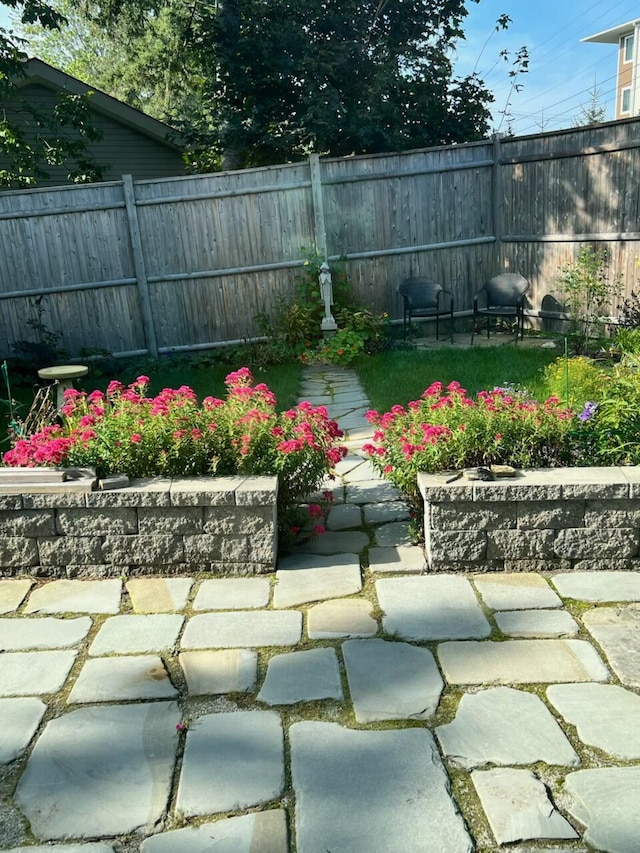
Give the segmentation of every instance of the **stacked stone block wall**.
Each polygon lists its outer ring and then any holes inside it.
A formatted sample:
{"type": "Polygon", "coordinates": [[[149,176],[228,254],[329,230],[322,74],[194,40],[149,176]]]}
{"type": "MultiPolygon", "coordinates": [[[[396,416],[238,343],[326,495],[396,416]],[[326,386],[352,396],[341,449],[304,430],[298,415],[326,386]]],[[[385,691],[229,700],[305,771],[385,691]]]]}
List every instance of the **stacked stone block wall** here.
{"type": "Polygon", "coordinates": [[[431,571],[516,571],[640,569],[640,467],[616,468],[574,468],[521,471],[516,478],[484,482],[459,479],[447,484],[445,475],[420,474],[417,481],[424,501],[425,542],[427,562],[431,571]]]}
{"type": "Polygon", "coordinates": [[[30,493],[0,494],[0,576],[11,576],[23,574],[57,577],[100,577],[159,573],[168,574],[203,571],[243,574],[257,574],[274,570],[277,550],[277,477],[231,477],[133,481],[127,488],[102,491],[91,491],[73,484],[30,493]]]}

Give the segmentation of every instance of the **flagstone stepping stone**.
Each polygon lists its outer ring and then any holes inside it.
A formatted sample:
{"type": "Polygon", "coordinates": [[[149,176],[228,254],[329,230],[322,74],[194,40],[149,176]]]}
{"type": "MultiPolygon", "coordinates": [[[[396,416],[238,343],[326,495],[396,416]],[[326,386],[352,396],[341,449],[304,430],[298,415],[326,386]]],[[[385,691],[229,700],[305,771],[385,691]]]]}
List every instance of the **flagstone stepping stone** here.
{"type": "Polygon", "coordinates": [[[175,645],[184,621],[184,616],[176,614],[153,614],[149,615],[119,615],[108,618],[99,630],[89,649],[89,655],[93,657],[114,654],[138,654],[172,649],[175,645]]]}
{"type": "Polygon", "coordinates": [[[0,580],[0,614],[14,612],[20,605],[33,585],[33,581],[29,579],[21,579],[17,580],[0,580]]]}
{"type": "Polygon", "coordinates": [[[56,692],[61,689],[77,656],[77,650],[48,651],[8,652],[0,654],[0,696],[39,696],[56,692]]]}
{"type": "Polygon", "coordinates": [[[52,614],[61,613],[119,613],[122,585],[122,581],[115,579],[106,580],[59,580],[50,582],[32,592],[23,613],[48,613],[52,614]]]}
{"type": "Polygon", "coordinates": [[[378,504],[370,504],[364,506],[364,518],[366,523],[374,525],[408,520],[410,516],[409,508],[404,501],[389,501],[389,502],[378,504]]]}
{"type": "Polygon", "coordinates": [[[609,681],[611,676],[594,648],[587,641],[577,640],[536,639],[532,640],[512,640],[504,642],[447,642],[439,645],[437,651],[439,661],[446,680],[450,684],[516,684],[593,681],[609,681]]]}
{"type": "Polygon", "coordinates": [[[7,698],[0,700],[0,764],[8,764],[21,755],[27,747],[38,728],[47,707],[39,698],[7,698]]]}
{"type": "Polygon", "coordinates": [[[342,505],[332,506],[327,517],[327,529],[330,531],[337,531],[362,526],[362,513],[360,507],[353,504],[344,504],[342,505]]]}
{"type": "Polygon", "coordinates": [[[596,849],[613,853],[637,853],[640,830],[638,807],[640,800],[640,766],[625,767],[608,767],[577,771],[566,776],[564,788],[571,798],[567,806],[568,813],[586,827],[583,839],[596,849]]]}
{"type": "Polygon", "coordinates": [[[251,691],[255,686],[257,675],[257,652],[244,649],[229,649],[220,651],[200,651],[182,652],[178,658],[186,679],[189,694],[193,696],[222,694],[251,691]]]}
{"type": "Polygon", "coordinates": [[[551,608],[562,607],[562,601],[549,585],[544,578],[536,574],[530,573],[515,573],[503,575],[490,575],[474,576],[473,582],[486,605],[494,610],[528,610],[540,608],[551,608]]]}
{"type": "Polygon", "coordinates": [[[576,636],[579,632],[579,626],[570,614],[564,610],[522,610],[517,610],[493,613],[498,629],[507,636],[527,638],[547,638],[576,636]]]}
{"type": "Polygon", "coordinates": [[[333,467],[337,475],[344,477],[344,475],[352,471],[358,466],[363,464],[367,461],[364,457],[351,453],[349,453],[344,457],[333,467]]]}
{"type": "Polygon", "coordinates": [[[553,685],[547,689],[547,698],[565,720],[576,727],[578,736],[582,742],[598,748],[616,757],[628,760],[640,759],[640,696],[619,686],[598,684],[553,685]]]}
{"type": "Polygon", "coordinates": [[[178,694],[170,680],[161,658],[156,655],[137,656],[91,659],[84,664],[68,698],[67,704],[81,704],[98,702],[173,698],[178,694]]]}
{"type": "Polygon", "coordinates": [[[190,591],[195,581],[191,578],[138,578],[127,581],[125,585],[131,601],[135,613],[162,613],[183,610],[187,603],[190,591]]]}
{"type": "Polygon", "coordinates": [[[453,721],[436,729],[436,735],[446,756],[464,768],[471,768],[490,763],[498,765],[523,765],[543,761],[549,765],[578,766],[581,760],[548,709],[539,697],[533,694],[507,687],[497,687],[476,693],[463,695],[453,721]]]}
{"type": "Polygon", "coordinates": [[[444,685],[434,658],[429,650],[402,643],[374,639],[370,640],[350,640],[342,644],[342,648],[350,691],[357,723],[368,723],[383,720],[408,719],[426,719],[435,713],[444,685]]]}
{"type": "Polygon", "coordinates": [[[380,481],[384,479],[369,460],[361,460],[361,464],[342,475],[345,483],[380,481]]]}
{"type": "Polygon", "coordinates": [[[369,567],[372,573],[376,574],[387,573],[422,573],[426,567],[426,561],[422,548],[417,546],[398,545],[400,546],[371,547],[368,552],[369,558],[369,567]]]}
{"type": "Polygon", "coordinates": [[[451,575],[381,579],[375,583],[379,604],[384,613],[383,620],[384,630],[406,640],[429,640],[485,637],[490,635],[491,628],[477,600],[469,581],[464,578],[451,575]]]}
{"type": "Polygon", "coordinates": [[[401,499],[402,495],[398,488],[389,482],[384,481],[367,482],[363,481],[347,485],[346,492],[346,501],[351,503],[360,504],[372,504],[387,501],[397,501],[401,499]]]}
{"type": "Polygon", "coordinates": [[[281,796],[284,785],[284,755],[283,732],[280,716],[275,711],[239,711],[208,715],[198,718],[188,730],[182,768],[178,787],[176,809],[187,817],[202,814],[212,814],[244,809],[275,800],[281,796]]]}
{"type": "Polygon", "coordinates": [[[359,592],[362,586],[358,554],[348,553],[331,557],[291,556],[279,562],[272,605],[276,608],[289,608],[305,603],[334,598],[339,598],[359,592]]]}
{"type": "Polygon", "coordinates": [[[170,792],[177,740],[176,726],[180,719],[179,707],[173,702],[150,703],[81,708],[58,717],[48,723],[36,743],[16,790],[15,800],[30,822],[32,832],[39,840],[113,836],[139,831],[151,833],[165,811],[170,792]]]}
{"type": "Polygon", "coordinates": [[[193,606],[194,611],[211,610],[220,610],[260,608],[268,606],[270,594],[270,581],[266,578],[223,578],[221,579],[204,580],[201,584],[196,595],[193,606]]]}
{"type": "Polygon", "coordinates": [[[602,607],[585,612],[582,617],[583,624],[601,647],[610,665],[622,683],[629,686],[640,687],[640,609],[631,606],[622,608],[602,607]]]}
{"type": "Polygon", "coordinates": [[[307,619],[307,632],[309,639],[335,639],[349,637],[367,637],[374,636],[378,630],[378,623],[371,615],[374,606],[368,601],[360,599],[335,599],[315,605],[309,609],[307,619]]]}
{"type": "Polygon", "coordinates": [[[216,613],[206,613],[193,616],[187,623],[181,642],[181,649],[249,648],[272,646],[291,646],[300,642],[302,631],[302,614],[297,611],[231,611],[216,613]]]}
{"type": "Polygon", "coordinates": [[[324,555],[339,555],[345,553],[358,553],[369,545],[369,535],[359,530],[348,530],[346,531],[330,531],[314,536],[306,542],[301,543],[295,546],[297,552],[324,555]]]}
{"type": "Polygon", "coordinates": [[[552,582],[562,597],[597,603],[605,602],[640,601],[640,572],[628,571],[611,571],[583,572],[578,571],[565,574],[558,574],[552,577],[552,582]]]}
{"type": "Polygon", "coordinates": [[[218,849],[223,853],[288,853],[286,815],[284,809],[274,809],[266,811],[204,823],[199,826],[175,830],[153,836],[143,841],[140,847],[140,853],[214,853],[218,849]]]}
{"type": "Polygon", "coordinates": [[[385,524],[376,528],[374,535],[376,545],[380,547],[405,546],[411,546],[412,540],[408,522],[394,522],[385,524]]]}
{"type": "Polygon", "coordinates": [[[77,645],[86,637],[92,625],[92,620],[88,617],[82,617],[74,619],[59,619],[51,617],[41,618],[22,618],[0,619],[0,651],[13,651],[33,649],[58,649],[77,645]]]}
{"type": "Polygon", "coordinates": [[[473,844],[449,793],[448,780],[430,731],[415,728],[389,731],[353,731],[332,723],[300,722],[290,727],[292,781],[296,800],[295,820],[297,853],[384,851],[419,851],[423,853],[472,853],[473,844]]]}
{"type": "Polygon", "coordinates": [[[317,700],[328,699],[343,700],[343,694],[337,658],[334,648],[316,648],[310,650],[278,655],[269,660],[266,678],[256,699],[270,705],[286,705],[317,700]]]}
{"type": "Polygon", "coordinates": [[[571,825],[554,807],[548,797],[544,784],[531,771],[506,768],[497,768],[492,770],[472,772],[471,777],[496,840],[500,844],[529,839],[571,839],[579,837],[571,825]]]}

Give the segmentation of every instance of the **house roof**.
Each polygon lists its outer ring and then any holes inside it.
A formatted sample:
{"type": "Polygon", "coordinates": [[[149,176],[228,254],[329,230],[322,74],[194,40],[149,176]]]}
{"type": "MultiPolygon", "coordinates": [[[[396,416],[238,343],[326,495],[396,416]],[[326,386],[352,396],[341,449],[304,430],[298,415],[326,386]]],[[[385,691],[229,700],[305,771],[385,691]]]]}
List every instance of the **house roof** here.
{"type": "Polygon", "coordinates": [[[92,92],[90,102],[91,108],[109,117],[177,150],[182,150],[181,134],[170,126],[144,113],[64,72],[59,70],[37,58],[30,58],[24,64],[25,75],[15,81],[19,88],[34,82],[52,90],[75,95],[85,95],[92,92]]]}
{"type": "Polygon", "coordinates": [[[581,42],[600,43],[618,43],[621,37],[632,32],[636,25],[640,25],[640,20],[636,19],[631,21],[581,39],[581,42]]]}

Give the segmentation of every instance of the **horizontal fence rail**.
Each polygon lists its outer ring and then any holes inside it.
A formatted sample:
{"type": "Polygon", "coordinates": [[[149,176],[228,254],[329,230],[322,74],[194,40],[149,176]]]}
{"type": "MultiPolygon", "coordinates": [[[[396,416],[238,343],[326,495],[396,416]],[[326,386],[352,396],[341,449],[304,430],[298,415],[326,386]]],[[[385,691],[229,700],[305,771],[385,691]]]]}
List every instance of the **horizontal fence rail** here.
{"type": "Polygon", "coordinates": [[[468,317],[476,290],[488,278],[501,271],[520,272],[532,282],[527,316],[533,322],[566,316],[558,283],[559,270],[586,244],[606,246],[613,274],[624,279],[626,298],[637,284],[640,234],[640,197],[636,177],[640,169],[640,118],[525,137],[495,137],[482,142],[397,153],[325,159],[313,155],[305,162],[238,171],[133,182],[129,176],[109,183],[0,193],[0,358],[11,354],[14,342],[36,339],[30,324],[39,309],[49,330],[61,334],[60,344],[74,357],[102,348],[116,355],[194,351],[261,338],[256,315],[274,316],[280,301],[294,298],[297,278],[305,273],[305,257],[315,251],[347,270],[357,301],[398,321],[402,312],[396,289],[406,276],[424,275],[442,282],[454,294],[456,318],[468,317]],[[552,297],[554,312],[544,311],[543,301],[552,297]]]}

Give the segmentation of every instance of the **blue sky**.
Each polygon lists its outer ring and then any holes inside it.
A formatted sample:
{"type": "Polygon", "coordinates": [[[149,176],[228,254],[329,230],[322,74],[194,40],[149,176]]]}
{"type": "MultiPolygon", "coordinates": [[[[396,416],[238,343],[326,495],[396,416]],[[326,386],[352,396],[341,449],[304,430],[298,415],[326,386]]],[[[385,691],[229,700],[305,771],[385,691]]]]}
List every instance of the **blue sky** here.
{"type": "MultiPolygon", "coordinates": [[[[640,0],[480,0],[478,4],[468,1],[469,14],[464,25],[466,40],[460,42],[454,58],[457,72],[463,76],[476,68],[495,95],[492,130],[508,131],[509,125],[517,135],[571,126],[581,107],[589,101],[589,93],[595,82],[607,107],[607,119],[614,119],[616,50],[614,45],[581,44],[579,39],[640,16],[640,0]],[[511,82],[508,77],[509,64],[498,58],[501,50],[509,50],[512,57],[523,44],[527,46],[530,56],[529,72],[518,79],[523,91],[511,92],[511,82]],[[494,32],[495,22],[502,13],[513,19],[508,31],[494,32]],[[503,116],[507,104],[512,117],[510,121],[503,116]]],[[[0,26],[6,26],[8,21],[7,7],[0,5],[0,26]]]]}
{"type": "Polygon", "coordinates": [[[581,107],[587,103],[595,82],[602,95],[601,102],[607,106],[607,119],[614,119],[615,79],[617,63],[616,46],[600,44],[581,44],[580,39],[617,25],[640,17],[640,0],[482,0],[477,4],[468,2],[469,14],[464,25],[466,40],[459,43],[455,60],[458,73],[465,74],[477,69],[495,95],[493,129],[505,132],[509,122],[502,117],[509,98],[511,84],[507,76],[510,65],[498,60],[501,49],[509,50],[512,56],[519,47],[526,44],[530,57],[529,72],[521,76],[522,92],[512,94],[509,108],[513,118],[511,122],[514,133],[519,135],[571,126],[581,107]],[[504,13],[513,20],[507,32],[492,32],[498,17],[504,13]],[[481,49],[491,35],[479,60],[481,49]]]}

